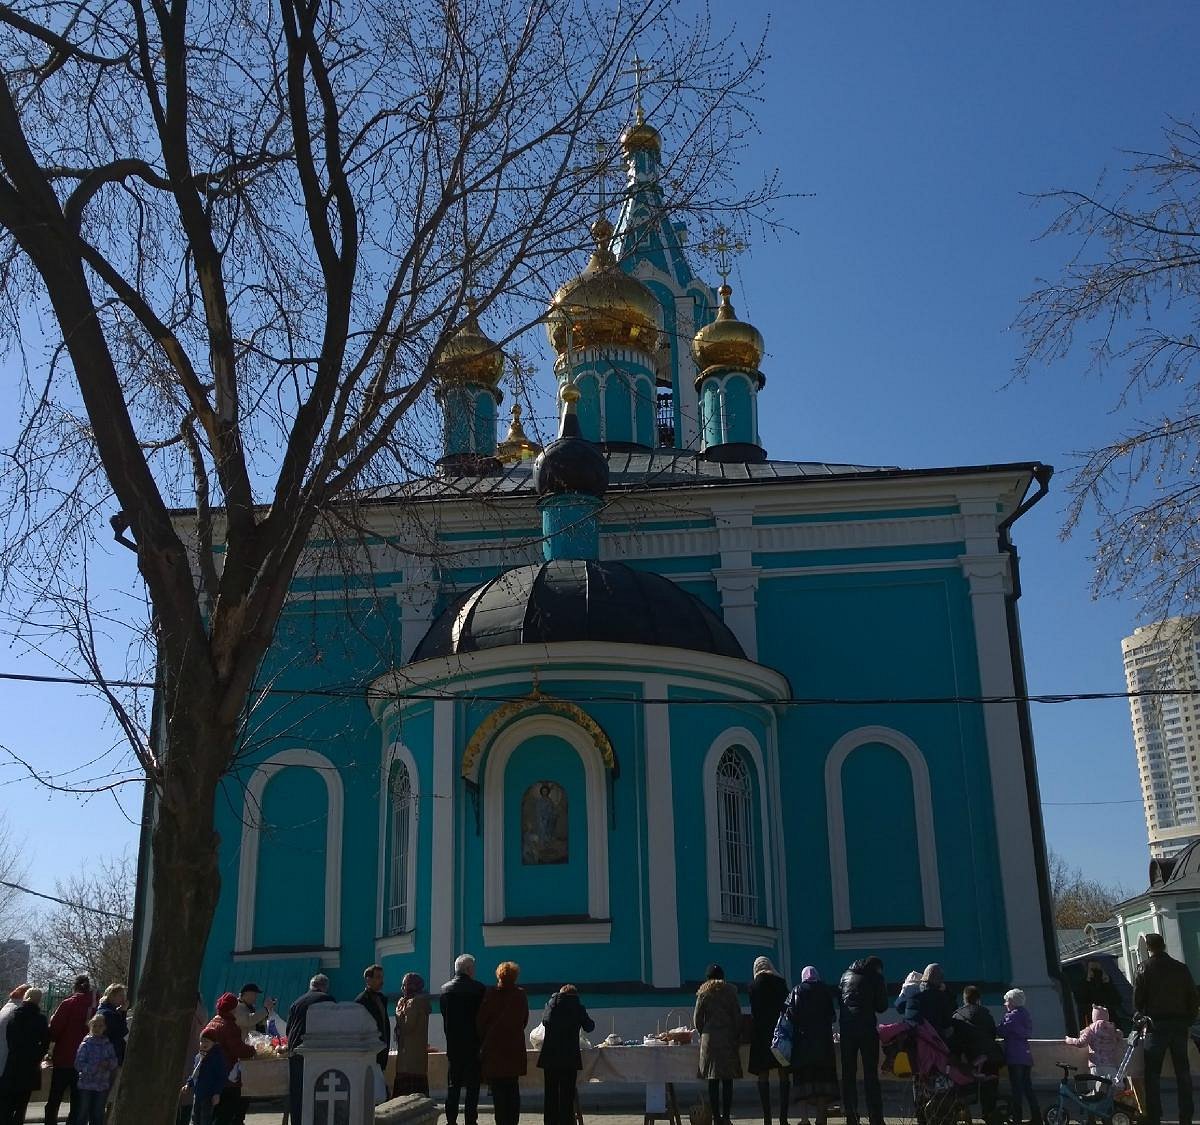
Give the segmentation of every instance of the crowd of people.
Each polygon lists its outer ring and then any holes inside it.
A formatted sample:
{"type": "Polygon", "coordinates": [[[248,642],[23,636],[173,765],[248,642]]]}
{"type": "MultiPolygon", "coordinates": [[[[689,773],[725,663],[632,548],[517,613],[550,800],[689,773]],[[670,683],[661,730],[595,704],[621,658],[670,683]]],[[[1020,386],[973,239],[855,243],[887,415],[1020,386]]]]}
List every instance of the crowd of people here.
{"type": "MultiPolygon", "coordinates": [[[[859,1069],[868,1125],[885,1125],[880,1072],[904,1051],[911,1072],[920,1125],[940,1125],[930,1078],[954,1065],[973,1078],[985,1120],[995,1119],[999,1073],[1006,1068],[1011,1092],[1006,1117],[1014,1125],[1043,1122],[1033,1079],[1033,1020],[1020,988],[1005,992],[1003,1017],[997,1022],[972,984],[954,998],[937,963],[909,973],[892,1001],[879,956],[854,961],[832,986],[810,965],[792,989],[767,956],[753,961],[748,1015],[721,965],[710,965],[696,995],[693,1023],[700,1040],[698,1077],[705,1081],[713,1125],[730,1125],[734,1081],[742,1077],[742,1048],[748,1045],[748,1070],[756,1080],[765,1125],[786,1125],[793,1105],[803,1125],[825,1125],[830,1107],[839,1101],[848,1125],[859,1125],[859,1069]],[[879,1023],[892,1006],[900,1021],[879,1023]]],[[[112,983],[97,997],[87,976],[80,976],[49,1018],[42,1012],[42,990],[20,984],[0,1010],[0,1125],[23,1125],[32,1092],[41,1088],[44,1062],[51,1068],[44,1123],[56,1125],[63,1098],[69,1099],[68,1125],[101,1125],[122,1070],[128,1027],[125,986],[112,983]]],[[[476,979],[474,956],[461,954],[437,996],[447,1050],[446,1125],[477,1125],[481,1085],[491,1089],[496,1125],[518,1125],[521,1112],[520,1080],[527,1072],[528,999],[514,961],[500,962],[490,988],[476,979]]],[[[220,997],[210,1019],[198,995],[179,1119],[192,1125],[244,1125],[240,1063],[254,1055],[250,1032],[287,1036],[290,1120],[302,1120],[303,1045],[312,1006],[333,1001],[328,977],[317,973],[281,1023],[275,1003],[253,982],[220,997]]],[[[1200,1000],[1188,967],[1168,955],[1162,937],[1151,933],[1135,979],[1134,1006],[1145,1025],[1145,1125],[1161,1125],[1160,1075],[1169,1054],[1178,1082],[1179,1125],[1192,1125],[1193,1099],[1186,1048],[1200,1000]]],[[[390,1095],[428,1094],[429,1025],[434,999],[419,973],[405,973],[393,1008],[384,994],[384,968],[374,964],[363,971],[364,987],[357,997],[378,1029],[380,1081],[394,1042],[397,1059],[390,1095]]],[[[537,1066],[544,1072],[544,1125],[573,1125],[581,1058],[580,1037],[595,1027],[574,984],[564,984],[550,997],[542,1013],[537,1066]]],[[[1126,1041],[1113,1019],[1120,1007],[1115,988],[1101,972],[1087,974],[1093,1002],[1088,1025],[1066,1042],[1087,1049],[1089,1072],[1102,1079],[1116,1076],[1126,1041]]]]}
{"type": "Polygon", "coordinates": [[[44,990],[24,983],[14,988],[0,1011],[0,1125],[23,1125],[32,1093],[42,1088],[43,1062],[49,1061],[50,1077],[45,1106],[45,1125],[57,1125],[63,1098],[69,1099],[68,1125],[101,1125],[124,1061],[128,1026],[125,985],[112,983],[98,996],[88,976],[82,974],[74,979],[71,993],[57,1005],[49,1019],[42,1009],[44,990]]]}

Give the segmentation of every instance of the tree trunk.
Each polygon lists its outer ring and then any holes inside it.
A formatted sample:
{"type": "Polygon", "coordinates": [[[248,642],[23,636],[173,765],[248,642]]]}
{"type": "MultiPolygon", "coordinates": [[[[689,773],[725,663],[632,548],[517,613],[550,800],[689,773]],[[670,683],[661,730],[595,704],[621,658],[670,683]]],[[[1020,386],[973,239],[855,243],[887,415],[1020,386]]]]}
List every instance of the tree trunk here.
{"type": "MultiPolygon", "coordinates": [[[[197,987],[202,961],[219,894],[218,838],[212,827],[216,789],[221,771],[212,765],[228,763],[233,743],[232,732],[219,730],[213,722],[175,722],[168,724],[163,790],[158,802],[152,845],[153,865],[148,940],[134,1008],[126,1058],[111,1120],[113,1125],[174,1125],[185,1070],[187,1042],[197,1003],[197,987]]],[[[204,709],[183,705],[193,718],[204,709]]]]}

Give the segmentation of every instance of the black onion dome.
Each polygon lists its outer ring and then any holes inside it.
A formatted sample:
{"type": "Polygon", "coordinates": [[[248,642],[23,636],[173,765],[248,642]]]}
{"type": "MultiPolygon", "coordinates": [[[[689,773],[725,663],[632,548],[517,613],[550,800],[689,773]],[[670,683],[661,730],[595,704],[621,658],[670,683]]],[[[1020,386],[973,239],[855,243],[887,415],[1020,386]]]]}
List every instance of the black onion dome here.
{"type": "Polygon", "coordinates": [[[609,481],[609,468],[607,460],[597,445],[583,438],[572,401],[564,412],[559,437],[546,446],[534,463],[532,473],[532,486],[538,495],[569,493],[580,493],[600,497],[604,495],[609,481]]]}
{"type": "Polygon", "coordinates": [[[618,563],[556,558],[546,563],[513,568],[457,598],[433,623],[413,653],[411,662],[514,645],[582,641],[668,646],[746,660],[743,649],[722,619],[700,600],[665,577],[618,563]]]}

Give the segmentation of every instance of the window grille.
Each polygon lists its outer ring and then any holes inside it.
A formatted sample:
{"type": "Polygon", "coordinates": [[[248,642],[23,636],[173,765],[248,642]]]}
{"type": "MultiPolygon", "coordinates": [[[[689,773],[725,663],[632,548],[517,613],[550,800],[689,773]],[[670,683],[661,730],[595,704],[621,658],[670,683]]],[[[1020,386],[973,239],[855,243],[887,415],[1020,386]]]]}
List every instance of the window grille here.
{"type": "Polygon", "coordinates": [[[412,889],[410,885],[409,870],[415,823],[415,802],[408,766],[400,761],[394,767],[390,781],[391,843],[389,886],[386,915],[386,935],[391,936],[410,930],[409,918],[412,889]]]}
{"type": "Polygon", "coordinates": [[[717,765],[716,790],[718,843],[720,868],[721,914],[723,920],[755,924],[758,918],[755,865],[754,861],[753,802],[750,773],[742,756],[731,747],[723,753],[717,765]]]}
{"type": "Polygon", "coordinates": [[[656,426],[657,444],[659,448],[673,448],[675,443],[675,428],[673,398],[671,392],[659,390],[656,397],[656,426]]]}

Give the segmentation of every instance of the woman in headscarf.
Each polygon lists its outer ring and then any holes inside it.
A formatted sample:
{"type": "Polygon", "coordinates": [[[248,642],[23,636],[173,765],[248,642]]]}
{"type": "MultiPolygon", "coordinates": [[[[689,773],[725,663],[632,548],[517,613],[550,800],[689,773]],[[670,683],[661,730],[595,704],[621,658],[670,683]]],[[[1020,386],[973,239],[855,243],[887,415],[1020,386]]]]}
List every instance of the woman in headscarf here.
{"type": "Polygon", "coordinates": [[[723,967],[713,964],[708,967],[705,981],[698,990],[693,1019],[694,1026],[700,1034],[699,1078],[707,1080],[710,1109],[714,1125],[729,1125],[732,1101],[732,1080],[742,1077],[739,1047],[742,1014],[736,989],[726,981],[723,967]]]}
{"type": "Polygon", "coordinates": [[[836,1014],[832,990],[823,983],[816,967],[808,966],[802,970],[800,983],[793,989],[784,1006],[793,1026],[792,1086],[796,1099],[801,1105],[802,1125],[808,1125],[808,1112],[811,1105],[817,1125],[825,1125],[828,1105],[839,1097],[839,1087],[833,1033],[836,1014]]]}
{"type": "Polygon", "coordinates": [[[397,1059],[393,1093],[394,1098],[411,1094],[428,1095],[428,1026],[431,1004],[423,978],[417,972],[408,972],[402,979],[401,994],[396,1003],[394,1028],[397,1047],[397,1059]]]}
{"type": "Polygon", "coordinates": [[[778,1072],[779,1096],[779,1125],[787,1125],[787,1112],[789,1097],[789,1073],[773,1053],[771,1047],[774,1031],[788,994],[787,982],[777,971],[768,957],[760,956],[753,962],[753,977],[749,992],[752,1026],[748,1069],[756,1076],[765,1125],[771,1125],[771,1105],[770,1078],[772,1070],[778,1072]]]}
{"type": "Polygon", "coordinates": [[[953,1018],[955,1008],[953,998],[946,988],[943,970],[939,963],[931,963],[924,969],[919,990],[897,1002],[897,1012],[908,1022],[914,1025],[924,1022],[929,1024],[942,1038],[947,1046],[951,1046],[953,1018]]]}

